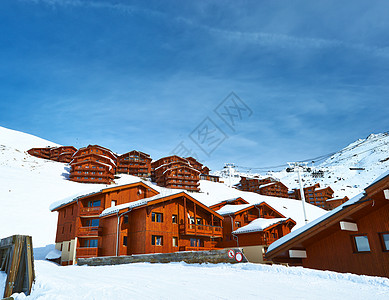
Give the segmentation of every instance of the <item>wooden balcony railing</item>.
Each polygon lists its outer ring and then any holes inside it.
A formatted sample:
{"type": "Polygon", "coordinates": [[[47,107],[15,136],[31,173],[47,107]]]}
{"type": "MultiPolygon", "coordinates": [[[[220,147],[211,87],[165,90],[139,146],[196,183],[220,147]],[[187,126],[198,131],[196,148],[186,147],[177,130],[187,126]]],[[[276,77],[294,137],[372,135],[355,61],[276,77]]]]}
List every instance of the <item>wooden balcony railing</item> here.
{"type": "Polygon", "coordinates": [[[96,216],[100,215],[103,210],[103,207],[82,207],[84,208],[80,208],[80,216],[96,216]]]}
{"type": "Polygon", "coordinates": [[[181,224],[179,228],[180,234],[187,235],[196,235],[205,236],[218,237],[222,237],[223,235],[222,227],[218,226],[203,225],[189,224],[181,224]]]}
{"type": "Polygon", "coordinates": [[[96,248],[80,247],[76,249],[76,254],[77,258],[98,257],[98,248],[96,248]]]}
{"type": "Polygon", "coordinates": [[[93,226],[89,227],[88,226],[86,227],[79,227],[78,230],[78,237],[88,237],[101,235],[102,229],[97,226],[93,226]]]}

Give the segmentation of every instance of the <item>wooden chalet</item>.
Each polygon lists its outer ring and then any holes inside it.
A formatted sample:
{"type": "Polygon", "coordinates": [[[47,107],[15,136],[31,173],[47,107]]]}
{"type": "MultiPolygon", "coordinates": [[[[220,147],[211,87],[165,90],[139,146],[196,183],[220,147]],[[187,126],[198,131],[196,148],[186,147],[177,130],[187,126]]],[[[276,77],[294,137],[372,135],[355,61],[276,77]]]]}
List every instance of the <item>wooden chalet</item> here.
{"type": "Polygon", "coordinates": [[[328,199],[326,200],[324,209],[329,210],[331,210],[341,205],[349,200],[349,199],[346,195],[345,197],[341,197],[328,199]]]}
{"type": "Polygon", "coordinates": [[[91,257],[98,256],[98,242],[103,232],[100,223],[100,215],[106,208],[154,196],[159,193],[142,182],[138,182],[131,184],[103,189],[99,191],[77,197],[61,203],[52,205],[51,211],[58,211],[58,216],[57,229],[55,245],[56,249],[62,251],[61,261],[63,265],[73,264],[78,257],[91,257]]]}
{"type": "MultiPolygon", "coordinates": [[[[237,198],[230,202],[222,201],[226,204],[216,211],[223,217],[223,240],[218,243],[217,247],[222,248],[252,246],[267,246],[279,238],[290,232],[292,227],[297,224],[291,219],[284,216],[265,202],[252,205],[253,204],[234,204],[241,202],[242,198],[237,198]],[[254,223],[261,223],[263,226],[258,230],[259,226],[256,226],[254,231],[254,223]],[[274,219],[272,222],[264,221],[269,219],[274,219]],[[250,226],[253,230],[247,230],[250,226]],[[265,222],[268,226],[264,226],[265,222]]],[[[220,207],[221,202],[210,207],[220,207]]]]}
{"type": "Polygon", "coordinates": [[[167,253],[179,251],[214,249],[217,242],[222,236],[222,217],[184,192],[171,193],[167,195],[158,194],[156,190],[142,182],[103,189],[93,193],[79,196],[73,199],[52,205],[51,210],[58,211],[58,220],[56,240],[56,249],[62,251],[61,262],[64,265],[75,263],[78,258],[153,253],[167,253]]]}
{"type": "Polygon", "coordinates": [[[205,174],[200,174],[200,180],[205,180],[215,182],[220,182],[220,177],[215,175],[205,174]]]}
{"type": "MultiPolygon", "coordinates": [[[[319,183],[315,184],[315,185],[307,187],[304,188],[304,194],[306,201],[321,208],[326,209],[327,205],[326,202],[328,199],[332,199],[333,197],[334,192],[331,187],[320,188],[320,184],[319,183]]],[[[300,191],[299,189],[294,189],[287,194],[290,199],[294,199],[301,200],[301,196],[300,191]]]]}
{"type": "Polygon", "coordinates": [[[262,179],[258,178],[241,177],[240,185],[240,189],[244,191],[254,192],[263,195],[278,197],[284,198],[288,198],[288,188],[281,182],[275,179],[270,177],[262,179]]]}
{"type": "Polygon", "coordinates": [[[75,147],[71,146],[59,146],[61,147],[52,148],[50,152],[50,159],[53,160],[60,162],[66,163],[70,163],[72,159],[73,155],[77,150],[75,147]]]}
{"type": "Polygon", "coordinates": [[[33,148],[27,151],[30,155],[40,158],[46,159],[50,159],[50,154],[52,147],[45,147],[43,148],[33,148]]]}
{"type": "Polygon", "coordinates": [[[72,156],[77,150],[75,147],[71,146],[61,146],[59,147],[53,147],[37,148],[33,148],[27,151],[30,155],[40,158],[51,160],[55,161],[68,163],[72,160],[72,156]]]}
{"type": "Polygon", "coordinates": [[[127,153],[120,155],[117,159],[117,173],[126,174],[141,177],[151,177],[151,162],[152,160],[149,154],[144,153],[140,151],[133,150],[127,153]]]}
{"type": "Polygon", "coordinates": [[[89,146],[82,148],[75,152],[70,163],[71,169],[69,178],[73,181],[84,183],[99,183],[108,184],[113,182],[116,171],[116,155],[112,153],[109,149],[96,145],[89,145],[89,146]]]}
{"type": "Polygon", "coordinates": [[[291,234],[287,235],[274,243],[269,248],[266,257],[276,262],[286,262],[292,265],[301,265],[308,268],[377,276],[389,277],[389,171],[366,188],[364,192],[312,222],[296,230],[291,234]]]}
{"type": "Polygon", "coordinates": [[[121,255],[126,255],[152,253],[168,253],[180,251],[200,251],[216,249],[217,241],[222,238],[222,218],[221,216],[198,201],[185,192],[176,192],[178,193],[167,195],[159,195],[113,208],[108,209],[101,214],[101,226],[104,228],[101,240],[101,251],[98,255],[107,256],[111,256],[116,255],[116,251],[121,255]],[[117,238],[117,234],[116,227],[119,215],[123,215],[120,221],[119,242],[117,251],[115,245],[117,238]]]}
{"type": "Polygon", "coordinates": [[[174,156],[165,157],[151,163],[152,171],[152,180],[156,182],[160,186],[169,188],[182,189],[199,192],[199,181],[200,171],[192,167],[188,160],[179,156],[173,155],[174,156]]]}

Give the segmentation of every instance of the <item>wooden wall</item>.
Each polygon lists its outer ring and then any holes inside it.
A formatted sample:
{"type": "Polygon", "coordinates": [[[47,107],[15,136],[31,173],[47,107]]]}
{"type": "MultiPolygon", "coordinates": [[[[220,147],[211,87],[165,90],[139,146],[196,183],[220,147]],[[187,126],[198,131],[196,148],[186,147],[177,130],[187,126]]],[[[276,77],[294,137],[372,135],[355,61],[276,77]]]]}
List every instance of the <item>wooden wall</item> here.
{"type": "Polygon", "coordinates": [[[356,220],[358,228],[358,232],[344,231],[340,229],[324,238],[316,241],[311,244],[306,246],[307,258],[303,260],[303,266],[311,268],[326,270],[326,269],[335,271],[369,275],[384,276],[389,277],[389,252],[383,251],[379,236],[379,232],[389,232],[389,201],[386,199],[387,203],[379,209],[372,212],[356,220]],[[369,240],[371,251],[367,253],[354,253],[352,236],[356,234],[367,234],[369,240]]]}

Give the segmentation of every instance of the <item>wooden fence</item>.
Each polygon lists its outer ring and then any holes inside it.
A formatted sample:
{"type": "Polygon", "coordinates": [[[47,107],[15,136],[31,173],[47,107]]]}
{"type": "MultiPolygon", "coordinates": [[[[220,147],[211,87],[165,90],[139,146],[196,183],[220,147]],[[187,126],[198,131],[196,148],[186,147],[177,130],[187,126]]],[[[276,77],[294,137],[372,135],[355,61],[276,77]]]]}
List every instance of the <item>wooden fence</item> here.
{"type": "Polygon", "coordinates": [[[30,295],[32,284],[35,278],[33,255],[32,239],[30,236],[14,235],[0,240],[0,271],[4,271],[7,275],[4,291],[4,299],[10,296],[14,293],[24,292],[26,295],[30,295]]]}

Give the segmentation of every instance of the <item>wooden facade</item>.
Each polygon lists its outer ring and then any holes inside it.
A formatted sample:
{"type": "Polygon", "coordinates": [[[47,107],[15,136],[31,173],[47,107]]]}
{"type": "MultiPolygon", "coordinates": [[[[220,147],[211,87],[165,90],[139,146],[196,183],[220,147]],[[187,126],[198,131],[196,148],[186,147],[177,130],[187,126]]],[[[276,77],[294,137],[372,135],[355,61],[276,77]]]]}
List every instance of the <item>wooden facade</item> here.
{"type": "Polygon", "coordinates": [[[334,198],[328,199],[326,200],[324,209],[329,210],[331,210],[341,205],[349,200],[350,199],[346,196],[344,197],[334,198]]]}
{"type": "Polygon", "coordinates": [[[103,233],[103,229],[100,225],[100,215],[105,209],[115,205],[120,205],[131,201],[135,201],[156,195],[158,192],[141,182],[132,184],[104,189],[102,191],[79,197],[68,203],[52,210],[58,212],[58,217],[56,239],[56,249],[62,252],[61,260],[63,265],[72,264],[79,257],[94,257],[98,255],[98,241],[103,233]]]}
{"type": "Polygon", "coordinates": [[[127,153],[118,156],[117,161],[117,173],[119,173],[131,175],[145,178],[151,176],[151,162],[152,160],[149,154],[134,150],[127,153]]]}
{"type": "Polygon", "coordinates": [[[295,221],[287,218],[265,202],[253,205],[247,204],[238,204],[245,200],[241,198],[237,198],[233,201],[212,205],[213,209],[220,208],[216,211],[223,216],[223,239],[216,246],[220,248],[254,246],[258,245],[267,246],[279,238],[290,232],[292,227],[296,225],[295,221]],[[252,222],[259,219],[279,219],[277,223],[262,230],[238,233],[234,233],[239,229],[248,225],[252,222]],[[221,208],[220,204],[225,204],[221,208]]]}
{"type": "Polygon", "coordinates": [[[215,182],[220,182],[220,177],[215,175],[205,174],[200,174],[200,180],[205,180],[215,182]]]}
{"type": "Polygon", "coordinates": [[[258,178],[241,177],[240,185],[240,189],[244,191],[254,192],[263,195],[278,197],[284,198],[288,198],[288,188],[281,182],[275,179],[270,177],[262,179],[258,178]]]}
{"type": "Polygon", "coordinates": [[[82,148],[75,152],[70,163],[71,168],[70,173],[70,180],[83,183],[99,183],[108,184],[113,182],[117,167],[116,162],[117,158],[115,154],[108,149],[97,145],[89,145],[89,146],[82,148]]]}
{"type": "Polygon", "coordinates": [[[332,211],[313,224],[309,224],[299,229],[290,238],[286,237],[270,247],[266,256],[270,259],[277,262],[287,262],[293,265],[301,265],[305,267],[317,269],[368,275],[389,277],[389,173],[366,188],[364,193],[353,198],[341,206],[332,211]]]}
{"type": "MultiPolygon", "coordinates": [[[[318,182],[317,184],[307,187],[304,188],[304,194],[306,201],[310,203],[311,204],[315,205],[324,209],[328,208],[328,206],[326,202],[328,199],[332,199],[333,197],[334,192],[331,187],[320,188],[320,184],[318,182]]],[[[294,189],[287,194],[290,199],[294,199],[301,200],[301,196],[300,191],[299,189],[294,189]]]]}
{"type": "Polygon", "coordinates": [[[218,240],[222,238],[222,217],[184,192],[162,196],[152,188],[141,182],[132,184],[104,189],[98,192],[78,197],[67,203],[52,209],[52,211],[58,211],[58,219],[56,239],[56,249],[62,251],[61,261],[62,265],[73,264],[79,258],[122,255],[153,253],[167,253],[181,251],[214,249],[218,240]],[[110,208],[107,213],[103,213],[106,208],[110,208]]]}
{"type": "Polygon", "coordinates": [[[152,170],[152,180],[156,182],[160,186],[169,188],[182,189],[199,192],[199,177],[201,172],[192,166],[187,159],[175,155],[171,156],[165,157],[151,163],[152,170]]]}
{"type": "Polygon", "coordinates": [[[40,158],[47,159],[60,162],[68,163],[72,160],[72,156],[77,150],[75,147],[71,146],[61,146],[59,147],[55,147],[37,148],[33,148],[27,151],[30,155],[40,158]]]}
{"type": "Polygon", "coordinates": [[[184,192],[173,194],[174,195],[153,197],[142,205],[130,209],[125,208],[101,218],[101,225],[103,228],[103,232],[101,240],[101,249],[98,255],[105,256],[112,256],[116,255],[116,244],[117,234],[116,227],[118,220],[118,215],[125,214],[119,219],[120,227],[118,255],[125,255],[155,253],[168,253],[180,251],[200,251],[216,249],[215,247],[218,240],[222,238],[222,217],[184,192]]]}

